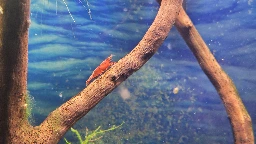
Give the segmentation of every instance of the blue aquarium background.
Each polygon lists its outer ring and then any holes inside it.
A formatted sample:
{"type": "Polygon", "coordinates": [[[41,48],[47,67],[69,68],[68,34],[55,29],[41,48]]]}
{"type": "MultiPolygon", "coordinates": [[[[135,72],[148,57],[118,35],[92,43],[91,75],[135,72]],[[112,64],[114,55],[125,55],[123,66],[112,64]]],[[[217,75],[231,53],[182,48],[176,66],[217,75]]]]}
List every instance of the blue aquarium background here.
{"type": "MultiPolygon", "coordinates": [[[[223,143],[228,144],[233,142],[232,131],[226,111],[216,91],[199,66],[195,58],[174,26],[169,35],[157,52],[142,68],[130,77],[105,98],[85,116],[73,126],[84,135],[87,128],[94,131],[99,125],[103,129],[107,129],[114,125],[118,125],[125,121],[121,128],[106,133],[94,143],[104,143],[111,144],[116,143],[133,144],[137,143],[192,144],[204,143],[219,144],[223,143]]],[[[103,0],[99,1],[91,0],[31,0],[31,24],[29,32],[29,55],[28,78],[28,87],[33,103],[31,122],[35,125],[40,124],[47,116],[51,112],[86,87],[85,82],[98,65],[111,54],[115,55],[112,60],[117,61],[131,51],[139,42],[151,24],[157,12],[159,6],[155,0],[103,0]]],[[[186,10],[201,35],[220,64],[233,80],[252,119],[255,133],[256,127],[256,29],[256,2],[252,0],[225,1],[221,0],[210,1],[194,0],[187,0],[186,10]]],[[[69,131],[64,137],[74,143],[78,142],[76,136],[69,131]]],[[[65,143],[63,139],[59,143],[65,143]]]]}

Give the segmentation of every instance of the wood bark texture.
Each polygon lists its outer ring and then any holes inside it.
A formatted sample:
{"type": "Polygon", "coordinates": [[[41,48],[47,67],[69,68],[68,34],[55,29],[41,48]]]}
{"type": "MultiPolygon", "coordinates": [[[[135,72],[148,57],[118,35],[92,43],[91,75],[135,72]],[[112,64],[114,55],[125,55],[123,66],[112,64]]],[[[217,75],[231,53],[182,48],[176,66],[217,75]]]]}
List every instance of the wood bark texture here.
{"type": "Polygon", "coordinates": [[[25,103],[27,83],[27,66],[28,58],[27,54],[28,40],[28,28],[30,23],[29,18],[29,10],[30,0],[0,0],[1,11],[0,16],[0,77],[0,103],[1,101],[0,110],[0,142],[5,144],[10,143],[20,143],[20,138],[22,138],[23,134],[19,129],[22,129],[23,126],[28,126],[25,128],[29,128],[26,117],[25,115],[26,107],[25,103]]]}
{"type": "Polygon", "coordinates": [[[58,142],[61,138],[71,126],[87,113],[115,88],[122,82],[127,79],[130,75],[141,68],[154,54],[167,36],[171,28],[174,23],[179,10],[181,6],[182,0],[163,0],[162,4],[154,21],[143,38],[135,48],[130,53],[120,60],[101,76],[94,81],[78,94],[62,105],[54,111],[38,126],[33,127],[29,125],[25,114],[26,104],[25,100],[26,96],[27,74],[27,51],[29,16],[29,0],[0,0],[0,5],[3,9],[3,14],[0,14],[0,57],[2,57],[0,64],[0,99],[1,103],[0,110],[0,143],[45,143],[49,144],[58,142]]]}
{"type": "Polygon", "coordinates": [[[43,139],[54,143],[58,141],[72,125],[87,113],[97,104],[108,94],[122,82],[128,78],[131,74],[138,70],[150,59],[160,46],[164,40],[167,36],[171,28],[174,23],[180,7],[182,3],[182,0],[163,0],[162,4],[154,21],[148,30],[143,38],[135,48],[128,54],[111,67],[111,68],[98,78],[90,84],[76,96],[72,98],[50,114],[48,118],[39,126],[41,130],[42,129],[50,130],[55,137],[50,137],[47,135],[40,135],[40,139],[43,139]]]}
{"type": "Polygon", "coordinates": [[[176,21],[175,25],[178,30],[195,56],[204,72],[208,77],[215,88],[219,94],[222,101],[225,107],[232,126],[233,133],[234,137],[234,142],[237,144],[254,144],[254,137],[251,118],[246,109],[231,78],[228,76],[218,63],[203,40],[190,19],[182,7],[176,21]]]}

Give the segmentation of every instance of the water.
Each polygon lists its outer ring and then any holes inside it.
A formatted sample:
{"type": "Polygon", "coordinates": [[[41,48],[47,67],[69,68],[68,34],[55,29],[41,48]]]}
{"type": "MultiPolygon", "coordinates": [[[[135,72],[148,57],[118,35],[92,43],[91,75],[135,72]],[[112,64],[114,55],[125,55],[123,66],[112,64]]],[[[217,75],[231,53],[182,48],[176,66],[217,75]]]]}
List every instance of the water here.
{"type": "MultiPolygon", "coordinates": [[[[219,97],[214,88],[200,68],[191,52],[174,27],[164,43],[155,55],[146,64],[143,68],[130,77],[103,100],[73,127],[84,134],[86,128],[93,130],[100,126],[104,129],[126,122],[121,129],[105,133],[98,143],[204,143],[233,143],[233,136],[227,115],[219,97]]],[[[142,1],[132,0],[116,0],[88,1],[78,0],[74,1],[62,0],[51,1],[43,0],[31,0],[31,22],[29,44],[29,61],[28,88],[35,101],[33,109],[33,125],[39,125],[49,113],[83,89],[86,81],[94,69],[107,57],[111,54],[115,55],[113,59],[117,61],[134,48],[143,36],[152,22],[158,10],[158,4],[153,0],[142,1]]],[[[254,107],[256,100],[254,96],[256,92],[256,49],[256,29],[256,2],[252,0],[247,1],[197,1],[187,0],[187,12],[198,30],[223,68],[234,81],[244,103],[252,118],[255,132],[256,111],[254,107]]],[[[78,142],[75,136],[69,131],[65,136],[69,141],[78,142]]],[[[62,139],[59,143],[65,143],[62,139]]]]}

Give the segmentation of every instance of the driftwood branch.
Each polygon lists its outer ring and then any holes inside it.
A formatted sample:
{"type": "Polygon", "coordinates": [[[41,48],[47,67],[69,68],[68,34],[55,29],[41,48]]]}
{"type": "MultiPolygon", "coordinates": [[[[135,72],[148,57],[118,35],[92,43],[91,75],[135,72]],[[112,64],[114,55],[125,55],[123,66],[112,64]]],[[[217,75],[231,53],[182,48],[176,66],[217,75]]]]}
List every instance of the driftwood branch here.
{"type": "Polygon", "coordinates": [[[177,15],[182,3],[182,0],[163,0],[162,5],[159,10],[157,15],[153,23],[148,30],[143,38],[135,48],[128,54],[120,60],[101,76],[94,81],[90,84],[83,90],[77,95],[62,105],[50,114],[42,124],[36,128],[33,132],[38,134],[37,141],[41,141],[51,143],[55,143],[59,141],[59,140],[72,125],[87,113],[108,94],[122,82],[127,79],[130,75],[141,68],[154,54],[167,36],[171,28],[175,21],[177,15]]]}
{"type": "Polygon", "coordinates": [[[246,110],[240,98],[232,81],[228,76],[221,68],[196,30],[193,24],[182,8],[177,20],[176,17],[181,6],[182,0],[162,0],[158,14],[153,23],[141,41],[130,53],[120,60],[105,73],[93,82],[86,88],[77,95],[52,112],[41,125],[34,127],[28,124],[25,114],[26,106],[25,97],[26,99],[27,69],[27,50],[29,19],[29,10],[30,0],[0,0],[0,58],[0,116],[0,143],[57,143],[59,140],[72,125],[87,113],[100,101],[116,87],[133,73],[142,67],[151,57],[157,50],[167,36],[171,27],[176,19],[176,25],[178,29],[198,60],[202,68],[213,84],[220,95],[226,108],[228,114],[233,128],[235,143],[254,143],[253,131],[252,130],[251,119],[246,110]]]}
{"type": "Polygon", "coordinates": [[[20,139],[24,134],[16,132],[23,126],[28,125],[25,113],[26,107],[25,103],[27,88],[27,65],[28,61],[27,57],[28,37],[28,29],[30,22],[29,18],[30,12],[29,10],[30,6],[30,0],[0,0],[0,65],[0,128],[0,143],[19,143],[13,139],[20,139]]]}
{"type": "Polygon", "coordinates": [[[157,50],[167,36],[171,28],[174,23],[182,2],[182,0],[164,0],[154,21],[141,41],[130,53],[120,60],[106,72],[78,94],[62,105],[50,114],[39,126],[33,127],[29,124],[25,113],[26,109],[27,68],[28,55],[28,34],[30,6],[30,0],[7,0],[0,0],[0,69],[0,99],[1,103],[0,108],[0,143],[57,143],[70,127],[88,112],[101,100],[122,82],[130,76],[134,72],[141,68],[152,56],[157,50]]]}
{"type": "Polygon", "coordinates": [[[218,63],[201,37],[190,19],[186,13],[182,7],[176,21],[175,25],[178,30],[195,56],[204,72],[208,77],[213,85],[219,94],[222,101],[225,107],[231,123],[233,131],[234,139],[235,144],[254,144],[254,138],[251,119],[238,93],[234,84],[231,79],[224,71],[218,63]]]}

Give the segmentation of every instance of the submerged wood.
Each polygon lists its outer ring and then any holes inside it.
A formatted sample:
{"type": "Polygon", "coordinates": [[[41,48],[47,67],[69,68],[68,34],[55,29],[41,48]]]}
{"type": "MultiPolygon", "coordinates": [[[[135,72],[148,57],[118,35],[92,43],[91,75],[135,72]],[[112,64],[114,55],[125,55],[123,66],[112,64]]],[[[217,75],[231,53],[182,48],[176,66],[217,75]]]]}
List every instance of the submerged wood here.
{"type": "Polygon", "coordinates": [[[167,36],[171,28],[174,23],[180,7],[183,0],[163,0],[162,4],[154,21],[146,33],[143,38],[135,48],[131,52],[121,59],[102,75],[95,80],[91,83],[83,90],[77,95],[62,105],[50,114],[47,118],[39,127],[43,128],[47,128],[52,130],[55,137],[43,136],[44,135],[37,140],[44,139],[47,141],[57,142],[72,125],[87,113],[103,99],[107,95],[115,89],[118,85],[129,77],[133,73],[141,68],[154,54],[167,36]]]}
{"type": "Polygon", "coordinates": [[[21,143],[22,139],[26,134],[27,129],[30,129],[31,127],[28,123],[26,116],[26,106],[27,78],[28,48],[28,29],[30,22],[29,16],[30,14],[29,8],[30,8],[30,0],[0,0],[0,143],[3,144],[14,143],[21,143]],[[22,129],[25,128],[26,130],[22,129]]]}
{"type": "Polygon", "coordinates": [[[190,19],[182,7],[181,10],[176,20],[175,25],[178,30],[195,56],[204,72],[208,77],[215,88],[219,94],[222,101],[225,107],[232,126],[234,138],[234,142],[237,144],[254,144],[254,137],[251,118],[246,109],[231,78],[228,76],[218,63],[203,40],[190,19]]]}
{"type": "Polygon", "coordinates": [[[0,55],[2,59],[0,61],[0,103],[0,143],[46,143],[48,144],[57,143],[72,125],[85,115],[107,95],[122,82],[127,79],[130,75],[141,68],[154,54],[167,36],[171,28],[174,23],[179,10],[181,6],[182,0],[163,0],[157,15],[153,23],[148,30],[143,38],[135,48],[130,53],[120,60],[78,94],[65,103],[48,115],[48,117],[38,126],[33,127],[29,124],[25,113],[26,105],[27,71],[27,63],[28,37],[29,15],[29,10],[30,0],[0,0],[1,11],[0,14],[0,55]]]}

